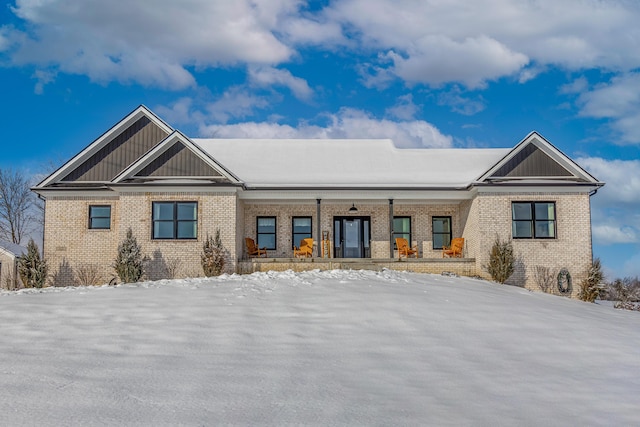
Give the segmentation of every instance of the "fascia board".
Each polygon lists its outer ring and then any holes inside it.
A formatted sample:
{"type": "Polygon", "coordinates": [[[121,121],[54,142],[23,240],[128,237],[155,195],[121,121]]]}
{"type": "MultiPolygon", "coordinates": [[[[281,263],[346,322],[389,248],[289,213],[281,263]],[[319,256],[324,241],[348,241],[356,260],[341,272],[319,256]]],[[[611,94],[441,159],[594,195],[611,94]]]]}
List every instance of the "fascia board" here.
{"type": "Polygon", "coordinates": [[[39,188],[44,187],[59,180],[106,145],[115,137],[132,124],[144,116],[148,117],[153,123],[169,134],[174,130],[144,105],[141,105],[113,126],[83,150],[34,187],[39,188]]]}
{"type": "Polygon", "coordinates": [[[185,192],[192,193],[237,193],[239,189],[238,187],[228,186],[213,186],[209,184],[196,185],[192,184],[188,185],[179,185],[175,184],[171,185],[156,185],[152,186],[146,185],[123,184],[121,185],[115,185],[109,189],[117,194],[126,193],[170,193],[174,192],[185,193],[185,192]]]}
{"type": "Polygon", "coordinates": [[[565,184],[545,185],[530,185],[532,184],[524,185],[513,184],[509,185],[482,185],[476,187],[478,194],[487,193],[510,193],[519,194],[542,193],[587,193],[596,190],[602,186],[602,184],[584,183],[578,185],[573,184],[569,185],[565,184]]]}

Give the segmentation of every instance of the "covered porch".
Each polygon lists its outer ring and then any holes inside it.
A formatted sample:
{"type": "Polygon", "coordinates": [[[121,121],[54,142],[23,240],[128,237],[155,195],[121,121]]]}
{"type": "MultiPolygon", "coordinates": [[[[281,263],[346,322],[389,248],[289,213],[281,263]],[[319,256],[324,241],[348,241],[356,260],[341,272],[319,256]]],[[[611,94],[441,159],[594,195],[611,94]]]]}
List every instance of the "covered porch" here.
{"type": "Polygon", "coordinates": [[[385,194],[378,191],[329,191],[315,194],[311,199],[308,193],[289,193],[285,199],[282,194],[264,194],[267,192],[255,192],[240,194],[238,212],[238,271],[253,271],[320,268],[350,268],[357,264],[373,269],[383,268],[441,273],[453,269],[453,265],[461,264],[454,269],[465,275],[476,275],[474,239],[468,239],[468,219],[472,201],[470,195],[463,191],[390,191],[385,194]],[[450,245],[452,238],[465,237],[462,258],[451,259],[443,258],[443,247],[450,245]],[[304,259],[294,258],[294,248],[300,246],[301,239],[313,238],[312,257],[304,259]],[[396,245],[396,238],[404,238],[415,251],[411,256],[400,260],[396,245]],[[247,251],[246,238],[252,239],[259,248],[266,248],[266,258],[250,258],[247,251]]]}

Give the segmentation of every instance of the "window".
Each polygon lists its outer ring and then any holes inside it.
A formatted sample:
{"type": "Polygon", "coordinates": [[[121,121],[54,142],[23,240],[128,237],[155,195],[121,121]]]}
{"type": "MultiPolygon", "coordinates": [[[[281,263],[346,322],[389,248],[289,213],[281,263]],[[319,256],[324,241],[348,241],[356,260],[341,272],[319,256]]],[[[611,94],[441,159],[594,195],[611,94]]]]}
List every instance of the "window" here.
{"type": "Polygon", "coordinates": [[[514,239],[529,239],[534,238],[545,239],[552,239],[556,237],[556,227],[555,202],[512,202],[512,234],[514,239]]]}
{"type": "Polygon", "coordinates": [[[393,241],[395,246],[395,238],[404,238],[411,246],[411,217],[407,216],[394,216],[393,221],[393,241]]]}
{"type": "Polygon", "coordinates": [[[153,202],[152,206],[153,214],[153,239],[197,239],[197,202],[153,202]]]}
{"type": "Polygon", "coordinates": [[[107,205],[90,205],[89,208],[89,229],[110,229],[111,211],[111,206],[107,205]]]}
{"type": "Polygon", "coordinates": [[[292,246],[299,246],[302,239],[312,237],[312,217],[292,217],[292,246]]]}
{"type": "Polygon", "coordinates": [[[452,234],[451,229],[451,216],[433,216],[432,219],[432,233],[433,249],[441,249],[445,246],[450,246],[452,234]]]}
{"type": "Polygon", "coordinates": [[[257,244],[259,248],[265,248],[271,250],[276,250],[276,217],[257,217],[257,244]]]}

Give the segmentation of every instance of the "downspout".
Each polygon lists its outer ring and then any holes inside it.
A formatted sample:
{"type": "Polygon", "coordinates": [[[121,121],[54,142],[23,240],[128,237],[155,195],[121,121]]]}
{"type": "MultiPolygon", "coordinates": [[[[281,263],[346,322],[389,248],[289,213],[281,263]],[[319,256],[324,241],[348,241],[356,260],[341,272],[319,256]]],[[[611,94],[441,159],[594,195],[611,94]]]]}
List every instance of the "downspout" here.
{"type": "Polygon", "coordinates": [[[323,237],[321,231],[321,199],[319,198],[315,200],[317,201],[316,207],[317,229],[316,240],[319,244],[316,244],[317,252],[316,256],[321,257],[325,255],[321,253],[322,243],[322,239],[323,237]]]}
{"type": "Polygon", "coordinates": [[[394,214],[393,199],[389,199],[389,244],[390,242],[389,251],[389,258],[392,259],[394,258],[394,246],[393,235],[394,231],[393,226],[394,218],[394,214]]]}

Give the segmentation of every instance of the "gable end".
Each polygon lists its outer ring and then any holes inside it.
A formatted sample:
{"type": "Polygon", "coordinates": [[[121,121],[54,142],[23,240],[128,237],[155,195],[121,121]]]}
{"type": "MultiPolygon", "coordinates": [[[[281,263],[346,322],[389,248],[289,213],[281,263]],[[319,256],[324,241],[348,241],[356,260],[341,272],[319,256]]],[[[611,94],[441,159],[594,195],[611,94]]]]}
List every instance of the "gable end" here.
{"type": "Polygon", "coordinates": [[[64,177],[61,181],[66,182],[108,182],[165,138],[168,134],[147,117],[143,116],[136,121],[79,166],[64,177]]]}
{"type": "Polygon", "coordinates": [[[504,178],[544,177],[571,177],[574,175],[563,167],[534,144],[530,143],[517,153],[494,173],[490,176],[493,178],[499,177],[504,178]]]}
{"type": "Polygon", "coordinates": [[[175,143],[135,175],[135,177],[223,177],[220,173],[214,169],[191,151],[183,143],[175,143]]]}

